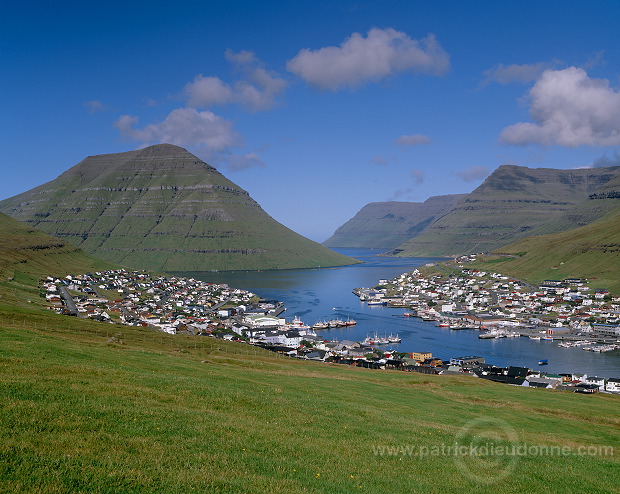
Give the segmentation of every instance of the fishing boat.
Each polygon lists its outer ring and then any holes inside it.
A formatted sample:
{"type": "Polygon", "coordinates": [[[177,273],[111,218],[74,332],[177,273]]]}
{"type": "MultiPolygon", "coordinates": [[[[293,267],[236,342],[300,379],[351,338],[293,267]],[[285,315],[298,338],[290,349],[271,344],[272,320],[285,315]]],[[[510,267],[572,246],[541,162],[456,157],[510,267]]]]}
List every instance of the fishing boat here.
{"type": "Polygon", "coordinates": [[[380,337],[376,334],[373,336],[367,336],[365,340],[364,339],[363,344],[370,345],[380,345],[389,344],[390,342],[387,337],[380,337]]]}
{"type": "Polygon", "coordinates": [[[348,318],[344,323],[345,326],[351,326],[356,325],[356,320],[355,320],[348,318]]]}
{"type": "Polygon", "coordinates": [[[328,323],[324,321],[319,321],[312,325],[312,329],[317,330],[317,329],[321,330],[324,329],[328,329],[329,327],[328,323]]]}
{"type": "Polygon", "coordinates": [[[538,361],[538,365],[548,365],[548,360],[546,359],[542,359],[538,361]]]}
{"type": "Polygon", "coordinates": [[[388,303],[380,299],[372,299],[368,300],[368,306],[375,305],[380,305],[382,306],[387,304],[388,303]]]}
{"type": "Polygon", "coordinates": [[[534,336],[530,335],[529,338],[529,339],[534,340],[540,341],[541,339],[541,337],[539,336],[534,336]]]}
{"type": "Polygon", "coordinates": [[[295,316],[295,318],[291,321],[293,322],[286,324],[291,328],[297,330],[301,329],[305,330],[310,329],[310,326],[305,325],[301,319],[297,316],[295,316]]]}
{"type": "Polygon", "coordinates": [[[501,330],[488,330],[490,331],[485,331],[479,334],[478,337],[480,339],[494,339],[506,337],[503,331],[501,330]]]}
{"type": "Polygon", "coordinates": [[[340,328],[344,327],[344,321],[342,321],[339,319],[329,319],[331,320],[327,321],[327,327],[332,328],[340,328]]]}
{"type": "Polygon", "coordinates": [[[389,343],[399,343],[402,341],[398,334],[394,336],[391,335],[387,337],[389,343]]]}

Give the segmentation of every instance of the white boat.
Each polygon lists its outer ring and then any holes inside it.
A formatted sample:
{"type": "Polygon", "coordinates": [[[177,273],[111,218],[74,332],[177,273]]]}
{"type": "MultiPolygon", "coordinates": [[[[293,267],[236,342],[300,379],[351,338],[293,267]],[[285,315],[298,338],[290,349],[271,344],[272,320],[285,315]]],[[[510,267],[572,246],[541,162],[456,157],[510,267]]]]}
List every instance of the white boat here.
{"type": "Polygon", "coordinates": [[[541,339],[541,337],[539,336],[534,336],[530,335],[529,338],[529,339],[533,340],[537,340],[540,341],[541,339]]]}
{"type": "Polygon", "coordinates": [[[506,332],[500,329],[495,329],[493,330],[485,331],[479,334],[478,337],[480,339],[493,339],[502,338],[506,337],[506,332]]]}
{"type": "Polygon", "coordinates": [[[310,326],[305,325],[297,315],[292,321],[291,323],[287,323],[288,328],[297,330],[302,329],[306,330],[310,329],[310,326]]]}
{"type": "Polygon", "coordinates": [[[402,341],[398,334],[395,336],[394,336],[391,335],[387,337],[389,343],[399,343],[402,341]]]}
{"type": "Polygon", "coordinates": [[[375,336],[367,336],[363,343],[369,345],[379,345],[388,344],[391,342],[385,337],[378,337],[375,333],[375,336]]]}
{"type": "Polygon", "coordinates": [[[319,321],[312,325],[312,329],[318,330],[328,329],[329,327],[328,323],[324,321],[319,321]]]}
{"type": "Polygon", "coordinates": [[[337,319],[332,319],[327,322],[328,327],[331,328],[345,327],[344,321],[337,319]]]}

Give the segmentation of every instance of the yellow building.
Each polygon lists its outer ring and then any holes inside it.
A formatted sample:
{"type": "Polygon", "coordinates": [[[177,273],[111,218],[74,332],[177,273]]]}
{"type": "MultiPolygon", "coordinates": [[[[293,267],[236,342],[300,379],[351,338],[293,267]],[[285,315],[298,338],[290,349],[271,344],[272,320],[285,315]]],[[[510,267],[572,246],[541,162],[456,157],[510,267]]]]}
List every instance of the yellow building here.
{"type": "Polygon", "coordinates": [[[427,359],[433,358],[432,357],[432,353],[430,352],[413,352],[409,354],[411,358],[417,361],[422,362],[427,359]]]}

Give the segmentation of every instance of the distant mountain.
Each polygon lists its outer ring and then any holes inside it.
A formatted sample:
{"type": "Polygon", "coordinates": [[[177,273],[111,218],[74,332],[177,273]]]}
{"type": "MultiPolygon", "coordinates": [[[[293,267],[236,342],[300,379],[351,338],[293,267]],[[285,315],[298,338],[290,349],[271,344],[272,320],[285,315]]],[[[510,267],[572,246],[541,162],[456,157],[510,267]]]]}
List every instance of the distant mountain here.
{"type": "Polygon", "coordinates": [[[192,271],[299,268],[353,264],[355,260],[334,252],[293,232],[270,217],[248,193],[226,178],[218,171],[184,149],[173,145],[161,144],[129,152],[88,157],[52,181],[26,192],[0,202],[0,211],[62,239],[98,257],[130,267],[161,271],[192,271]]]}
{"type": "Polygon", "coordinates": [[[395,248],[391,253],[400,256],[446,256],[493,251],[518,239],[530,236],[554,233],[586,225],[600,218],[617,206],[620,201],[620,167],[564,170],[552,169],[533,169],[519,166],[505,165],[500,167],[479,186],[448,213],[434,222],[420,234],[395,248]]]}
{"type": "Polygon", "coordinates": [[[422,203],[410,202],[374,202],[365,206],[351,219],[337,229],[332,237],[331,237],[322,244],[329,247],[345,247],[391,249],[419,234],[429,225],[438,218],[450,211],[466,194],[434,196],[422,203]]]}
{"type": "Polygon", "coordinates": [[[571,277],[588,278],[593,288],[606,288],[615,293],[620,293],[620,205],[603,217],[588,225],[558,233],[525,238],[498,249],[502,253],[511,254],[515,257],[501,261],[495,260],[486,265],[482,263],[481,267],[508,273],[513,276],[533,282],[539,282],[546,279],[563,279],[571,277]]]}
{"type": "Polygon", "coordinates": [[[13,278],[17,272],[23,272],[39,276],[50,275],[60,276],[74,272],[83,272],[116,268],[112,263],[93,258],[74,246],[0,213],[0,273],[0,277],[13,278]]]}

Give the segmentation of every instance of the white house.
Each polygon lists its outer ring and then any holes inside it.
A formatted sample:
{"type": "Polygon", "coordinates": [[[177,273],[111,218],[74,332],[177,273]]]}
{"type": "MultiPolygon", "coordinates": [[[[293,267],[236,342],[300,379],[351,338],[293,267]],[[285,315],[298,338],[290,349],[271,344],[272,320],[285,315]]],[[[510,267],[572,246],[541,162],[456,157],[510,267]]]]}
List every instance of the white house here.
{"type": "Polygon", "coordinates": [[[616,378],[608,378],[605,390],[609,392],[620,393],[620,379],[616,378]]]}
{"type": "Polygon", "coordinates": [[[593,384],[598,386],[600,391],[605,389],[605,378],[601,377],[593,376],[589,377],[587,377],[585,381],[588,384],[593,384]]]}

